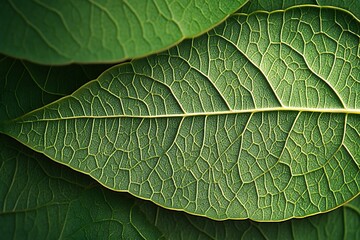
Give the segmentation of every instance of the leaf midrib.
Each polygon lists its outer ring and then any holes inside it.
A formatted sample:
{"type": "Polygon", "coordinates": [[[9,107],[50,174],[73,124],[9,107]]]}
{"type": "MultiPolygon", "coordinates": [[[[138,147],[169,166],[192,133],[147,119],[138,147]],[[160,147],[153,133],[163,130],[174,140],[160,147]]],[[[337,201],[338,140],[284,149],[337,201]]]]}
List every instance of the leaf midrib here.
{"type": "Polygon", "coordinates": [[[58,118],[43,118],[39,119],[23,120],[23,118],[28,117],[27,114],[18,118],[8,121],[8,122],[26,123],[37,122],[52,121],[56,121],[76,119],[95,119],[118,118],[146,118],[150,119],[163,118],[181,118],[202,116],[206,117],[207,116],[227,115],[238,114],[251,114],[265,112],[303,112],[322,113],[345,114],[351,114],[360,115],[360,109],[333,108],[313,108],[291,107],[273,107],[271,108],[248,109],[240,110],[229,110],[225,111],[205,112],[182,113],[174,114],[168,114],[146,115],[107,115],[96,116],[90,115],[74,116],[58,118]]]}

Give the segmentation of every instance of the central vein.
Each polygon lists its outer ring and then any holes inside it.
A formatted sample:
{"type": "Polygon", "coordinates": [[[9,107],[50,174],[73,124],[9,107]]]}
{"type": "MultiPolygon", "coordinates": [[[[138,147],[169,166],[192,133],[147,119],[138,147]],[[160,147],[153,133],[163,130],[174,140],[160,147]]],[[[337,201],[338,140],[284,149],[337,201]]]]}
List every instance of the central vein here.
{"type": "Polygon", "coordinates": [[[129,115],[125,114],[111,115],[103,115],[99,116],[93,115],[69,116],[70,117],[51,118],[25,119],[30,115],[26,115],[16,119],[12,120],[24,123],[27,122],[50,121],[54,121],[76,119],[92,118],[95,119],[118,118],[180,118],[202,116],[231,115],[234,114],[249,114],[265,112],[282,112],[286,111],[295,112],[306,112],[323,113],[346,114],[360,114],[360,109],[331,108],[312,108],[290,107],[275,107],[271,108],[248,109],[240,110],[228,110],[224,111],[204,112],[182,113],[163,114],[149,115],[129,115]]]}

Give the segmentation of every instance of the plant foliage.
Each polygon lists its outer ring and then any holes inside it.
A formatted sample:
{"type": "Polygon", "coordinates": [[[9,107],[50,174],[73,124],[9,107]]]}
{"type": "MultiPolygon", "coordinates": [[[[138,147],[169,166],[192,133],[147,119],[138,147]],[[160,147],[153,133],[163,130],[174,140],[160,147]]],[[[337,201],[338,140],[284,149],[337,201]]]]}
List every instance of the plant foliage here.
{"type": "Polygon", "coordinates": [[[10,2],[5,5],[18,13],[0,28],[0,36],[8,39],[0,44],[0,51],[4,53],[0,61],[0,172],[0,203],[1,235],[11,238],[70,238],[179,239],[295,238],[316,238],[355,239],[360,237],[359,226],[360,205],[358,196],[360,187],[360,28],[359,13],[347,1],[291,2],[252,0],[218,25],[226,17],[238,9],[244,2],[229,4],[219,2],[192,6],[193,2],[179,1],[180,9],[159,1],[146,1],[144,18],[133,11],[113,14],[120,3],[129,6],[126,2],[109,1],[110,5],[92,2],[90,7],[79,8],[79,14],[70,14],[68,4],[51,6],[49,2],[27,2],[36,8],[32,13],[23,12],[27,4],[10,2]],[[57,35],[65,31],[65,37],[77,39],[73,26],[68,25],[69,17],[82,17],[92,8],[104,30],[99,30],[94,22],[81,22],[87,39],[94,41],[85,30],[94,28],[101,32],[89,31],[101,39],[112,38],[110,33],[122,29],[124,23],[132,31],[140,34],[137,41],[126,44],[133,39],[125,34],[112,43],[101,41],[93,45],[86,41],[76,41],[81,54],[57,35]],[[170,11],[177,9],[176,14],[185,25],[179,37],[166,42],[157,40],[167,38],[162,31],[170,31],[158,24],[155,32],[148,37],[146,28],[165,8],[170,11]],[[44,66],[12,58],[19,57],[42,63],[97,62],[119,61],[140,56],[145,57],[114,65],[88,65],[44,66]],[[22,43],[8,41],[19,36],[30,37],[34,28],[52,44],[34,44],[38,39],[22,38],[22,43]],[[171,46],[185,37],[193,37],[206,31],[200,36],[189,39],[157,54],[152,53],[171,46]],[[37,12],[45,13],[47,21],[29,17],[37,12]],[[246,220],[215,221],[208,218],[220,220],[229,219],[249,219],[273,223],[263,223],[246,220]],[[47,30],[45,22],[52,22],[59,29],[47,30]],[[128,46],[131,54],[118,54],[128,46]],[[200,9],[199,20],[190,16],[200,9]],[[132,23],[134,18],[144,29],[132,23]],[[293,217],[302,218],[276,223],[293,217]],[[146,47],[140,37],[147,39],[146,47]],[[132,196],[114,191],[129,192],[132,196]],[[19,18],[30,20],[19,23],[19,18]],[[109,56],[107,49],[114,49],[109,56]],[[55,47],[54,42],[62,43],[55,47]]]}

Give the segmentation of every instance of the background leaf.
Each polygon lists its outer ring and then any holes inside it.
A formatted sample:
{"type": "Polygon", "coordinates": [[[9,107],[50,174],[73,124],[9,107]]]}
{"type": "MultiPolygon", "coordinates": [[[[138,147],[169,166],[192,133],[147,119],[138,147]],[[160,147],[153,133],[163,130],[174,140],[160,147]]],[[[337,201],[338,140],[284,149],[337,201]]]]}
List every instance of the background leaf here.
{"type": "Polygon", "coordinates": [[[235,218],[248,218],[266,221],[306,216],[333,209],[359,194],[359,99],[357,93],[359,89],[359,22],[344,12],[327,8],[304,7],[271,13],[260,12],[249,15],[240,14],[232,17],[216,29],[194,40],[188,41],[166,52],[145,59],[114,67],[102,75],[99,79],[88,84],[72,95],[44,108],[8,123],[3,123],[3,131],[36,150],[79,171],[87,173],[111,189],[127,191],[139,197],[149,199],[160,205],[218,219],[235,218]],[[84,133],[90,133],[92,137],[84,138],[84,133]]]}
{"type": "Polygon", "coordinates": [[[0,22],[5,23],[0,25],[0,52],[16,57],[25,59],[44,64],[64,64],[74,62],[113,62],[142,56],[162,50],[176,44],[185,38],[192,37],[204,32],[218,24],[244,4],[246,0],[239,0],[229,1],[225,0],[197,1],[186,0],[174,1],[165,0],[99,1],[38,1],[18,0],[16,1],[4,1],[0,9],[0,22]]]}
{"type": "Polygon", "coordinates": [[[100,74],[111,66],[110,64],[87,65],[83,65],[53,66],[43,66],[24,61],[17,60],[0,54],[0,75],[1,79],[0,90],[0,120],[11,119],[22,115],[30,111],[43,106],[74,91],[82,85],[91,80],[97,78],[100,74]]]}

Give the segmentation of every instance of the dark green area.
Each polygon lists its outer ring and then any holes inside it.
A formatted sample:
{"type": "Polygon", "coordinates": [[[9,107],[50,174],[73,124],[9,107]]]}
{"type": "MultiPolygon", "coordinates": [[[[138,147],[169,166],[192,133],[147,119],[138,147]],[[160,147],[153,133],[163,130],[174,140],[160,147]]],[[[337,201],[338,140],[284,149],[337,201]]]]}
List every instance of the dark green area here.
{"type": "Polygon", "coordinates": [[[119,62],[128,59],[141,57],[170,47],[178,43],[185,38],[190,38],[198,35],[215,26],[244,4],[246,0],[236,0],[230,1],[226,0],[196,1],[184,0],[172,1],[168,0],[104,1],[47,1],[20,0],[16,1],[3,1],[0,10],[0,40],[0,52],[15,57],[43,64],[68,64],[74,62],[88,63],[119,62]]]}

